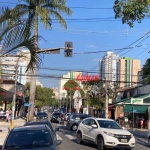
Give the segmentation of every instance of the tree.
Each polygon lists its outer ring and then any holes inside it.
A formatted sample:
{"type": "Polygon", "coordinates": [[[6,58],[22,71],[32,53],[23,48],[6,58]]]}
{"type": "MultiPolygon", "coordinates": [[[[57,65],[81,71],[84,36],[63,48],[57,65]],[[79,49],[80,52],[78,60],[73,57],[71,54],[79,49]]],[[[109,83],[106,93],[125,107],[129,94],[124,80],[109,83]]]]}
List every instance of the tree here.
{"type": "MultiPolygon", "coordinates": [[[[49,105],[53,106],[56,105],[54,106],[58,105],[58,100],[57,100],[53,97],[55,96],[52,89],[44,87],[38,86],[36,86],[36,90],[35,103],[35,107],[40,108],[43,106],[47,106],[47,105],[51,106],[49,105]]],[[[26,97],[30,96],[29,95],[30,88],[30,84],[28,81],[26,84],[26,90],[27,88],[26,93],[26,97]]]]}
{"type": "Polygon", "coordinates": [[[124,0],[126,1],[122,0],[115,0],[114,6],[115,18],[122,18],[122,22],[123,24],[127,23],[130,27],[133,27],[134,22],[142,23],[141,22],[142,20],[149,15],[149,11],[150,1],[148,0],[124,0]]]}
{"type": "MultiPolygon", "coordinates": [[[[72,13],[72,11],[67,7],[66,6],[66,0],[19,0],[25,3],[21,4],[15,5],[17,6],[10,11],[15,12],[17,12],[18,15],[22,17],[22,19],[28,16],[28,18],[32,24],[34,29],[34,34],[35,38],[34,43],[34,47],[38,52],[38,27],[39,21],[44,24],[45,28],[52,27],[52,21],[55,17],[64,28],[68,28],[64,19],[60,14],[61,13],[65,14],[66,15],[71,15],[72,13]]],[[[30,119],[33,120],[34,104],[35,99],[36,83],[36,77],[32,75],[31,79],[30,98],[30,102],[32,105],[30,113],[30,119]]],[[[32,73],[34,75],[36,75],[36,67],[34,67],[34,69],[32,73]]],[[[31,27],[30,29],[32,29],[31,27]]]]}
{"type": "Polygon", "coordinates": [[[142,69],[143,73],[143,76],[144,82],[149,83],[150,83],[150,58],[148,59],[147,59],[142,69]]]}
{"type": "Polygon", "coordinates": [[[34,46],[34,40],[35,40],[34,36],[32,36],[29,28],[31,27],[30,22],[28,19],[26,22],[24,22],[20,20],[20,16],[18,15],[16,19],[16,13],[10,11],[12,10],[7,7],[2,7],[0,10],[0,42],[2,46],[0,52],[0,57],[6,57],[5,55],[23,46],[28,48],[31,54],[30,60],[28,65],[27,67],[27,71],[30,67],[32,70],[34,65],[39,66],[37,65],[41,62],[40,61],[37,56],[34,46]]]}
{"type": "Polygon", "coordinates": [[[69,106],[71,110],[71,106],[74,94],[77,89],[80,90],[81,96],[85,95],[84,94],[83,89],[82,91],[79,85],[75,80],[71,79],[72,80],[69,80],[65,83],[63,88],[67,91],[67,98],[65,103],[69,109],[69,106]]]}

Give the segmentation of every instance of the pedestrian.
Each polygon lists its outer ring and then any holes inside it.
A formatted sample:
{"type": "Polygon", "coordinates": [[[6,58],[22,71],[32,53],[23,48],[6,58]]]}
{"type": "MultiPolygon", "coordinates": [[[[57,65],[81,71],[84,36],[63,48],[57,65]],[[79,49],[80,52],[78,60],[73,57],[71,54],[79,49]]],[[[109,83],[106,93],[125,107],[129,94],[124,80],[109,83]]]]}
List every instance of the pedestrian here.
{"type": "Polygon", "coordinates": [[[9,109],[9,117],[8,121],[10,122],[12,119],[12,111],[13,110],[9,109]]]}
{"type": "Polygon", "coordinates": [[[9,107],[6,112],[6,122],[10,121],[9,120],[9,109],[10,111],[9,107]]]}

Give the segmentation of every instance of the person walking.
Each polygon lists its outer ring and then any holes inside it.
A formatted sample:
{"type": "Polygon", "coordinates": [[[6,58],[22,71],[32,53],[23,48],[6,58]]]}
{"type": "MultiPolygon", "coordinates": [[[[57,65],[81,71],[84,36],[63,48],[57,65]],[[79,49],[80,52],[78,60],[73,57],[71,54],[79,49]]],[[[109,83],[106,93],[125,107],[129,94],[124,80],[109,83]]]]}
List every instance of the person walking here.
{"type": "Polygon", "coordinates": [[[10,121],[9,120],[9,109],[7,109],[6,114],[6,122],[10,121]]]}
{"type": "Polygon", "coordinates": [[[10,122],[12,119],[12,111],[13,110],[9,109],[9,117],[8,121],[10,122]]]}

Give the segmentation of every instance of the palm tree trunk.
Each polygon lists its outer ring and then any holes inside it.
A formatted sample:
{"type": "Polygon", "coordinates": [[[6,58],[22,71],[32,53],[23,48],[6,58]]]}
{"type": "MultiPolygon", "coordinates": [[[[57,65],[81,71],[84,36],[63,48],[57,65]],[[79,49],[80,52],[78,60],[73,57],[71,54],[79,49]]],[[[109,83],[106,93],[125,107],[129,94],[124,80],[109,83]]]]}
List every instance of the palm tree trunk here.
{"type": "MultiPolygon", "coordinates": [[[[37,70],[37,69],[36,65],[35,65],[32,71],[31,81],[30,88],[30,98],[29,100],[32,105],[30,109],[30,120],[33,120],[34,118],[34,111],[35,101],[36,87],[37,70]]],[[[35,45],[35,50],[38,51],[38,11],[36,7],[35,16],[36,14],[34,25],[34,34],[35,38],[34,45],[35,43],[34,47],[35,45]]]]}

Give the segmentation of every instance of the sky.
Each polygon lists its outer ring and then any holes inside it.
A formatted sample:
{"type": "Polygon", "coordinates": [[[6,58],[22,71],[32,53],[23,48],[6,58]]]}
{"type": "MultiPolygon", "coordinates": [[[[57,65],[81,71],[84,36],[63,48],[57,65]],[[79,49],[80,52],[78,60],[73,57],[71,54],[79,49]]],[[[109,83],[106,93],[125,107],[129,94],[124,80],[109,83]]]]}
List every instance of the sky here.
{"type": "MultiPolygon", "coordinates": [[[[67,0],[67,6],[72,9],[73,13],[70,17],[62,15],[66,21],[67,25],[67,29],[65,29],[55,20],[53,20],[51,29],[46,30],[43,24],[39,23],[39,35],[43,38],[40,38],[39,43],[39,48],[51,48],[64,47],[65,41],[73,42],[73,57],[70,58],[64,57],[64,49],[61,49],[60,54],[41,54],[42,62],[38,71],[38,75],[49,76],[55,76],[57,77],[67,73],[68,72],[63,70],[77,70],[90,71],[98,73],[99,69],[99,61],[107,51],[111,51],[118,52],[120,57],[127,56],[137,59],[141,59],[141,68],[150,54],[148,53],[150,49],[149,41],[149,37],[145,35],[145,39],[141,42],[132,43],[146,34],[149,30],[149,22],[150,18],[143,20],[142,23],[135,23],[134,28],[130,28],[127,24],[122,24],[121,19],[114,19],[115,14],[113,10],[114,0],[75,0],[67,0]],[[123,49],[130,45],[134,48],[128,49],[123,49]],[[91,53],[96,51],[98,53],[91,53]],[[89,51],[90,53],[84,54],[89,51]],[[116,49],[121,49],[117,51],[116,49]]],[[[54,87],[58,87],[59,83],[58,79],[47,77],[39,77],[39,81],[46,87],[52,88],[54,87]]],[[[19,0],[0,0],[0,5],[14,7],[19,0]]]]}

